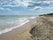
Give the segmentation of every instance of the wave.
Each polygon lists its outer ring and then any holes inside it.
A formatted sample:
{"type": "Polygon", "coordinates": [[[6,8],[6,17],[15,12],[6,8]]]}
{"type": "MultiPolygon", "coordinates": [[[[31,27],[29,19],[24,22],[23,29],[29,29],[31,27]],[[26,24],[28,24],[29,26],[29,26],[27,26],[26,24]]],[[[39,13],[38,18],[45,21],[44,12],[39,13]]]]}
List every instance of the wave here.
{"type": "Polygon", "coordinates": [[[28,20],[24,22],[19,25],[9,28],[3,29],[5,30],[0,31],[0,35],[7,32],[11,31],[16,28],[20,27],[25,24],[29,22],[29,20],[28,20]]]}
{"type": "Polygon", "coordinates": [[[20,27],[25,24],[29,22],[30,21],[25,18],[23,18],[19,20],[19,25],[9,28],[7,28],[3,30],[0,31],[0,35],[7,32],[11,31],[16,28],[20,27]],[[21,22],[21,23],[20,24],[20,22],[21,22]]]}

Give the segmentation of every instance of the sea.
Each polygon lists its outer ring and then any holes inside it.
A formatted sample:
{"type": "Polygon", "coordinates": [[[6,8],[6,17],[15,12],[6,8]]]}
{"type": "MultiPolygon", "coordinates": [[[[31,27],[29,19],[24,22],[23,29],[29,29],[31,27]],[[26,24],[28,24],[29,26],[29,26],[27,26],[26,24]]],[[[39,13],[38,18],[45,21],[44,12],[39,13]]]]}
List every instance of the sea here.
{"type": "Polygon", "coordinates": [[[23,25],[28,22],[29,22],[30,17],[31,18],[34,18],[36,16],[31,15],[27,16],[29,15],[0,15],[0,34],[2,34],[10,31],[14,29],[15,28],[17,28],[23,25]]]}

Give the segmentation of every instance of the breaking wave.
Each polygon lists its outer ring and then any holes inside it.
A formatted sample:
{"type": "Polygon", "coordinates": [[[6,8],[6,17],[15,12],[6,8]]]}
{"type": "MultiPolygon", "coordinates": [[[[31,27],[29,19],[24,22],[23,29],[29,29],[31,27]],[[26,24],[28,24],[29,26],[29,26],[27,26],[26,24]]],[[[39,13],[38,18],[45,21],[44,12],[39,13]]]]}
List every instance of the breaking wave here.
{"type": "MultiPolygon", "coordinates": [[[[25,18],[20,18],[18,22],[16,23],[17,24],[12,26],[14,27],[7,28],[3,30],[0,30],[0,34],[2,34],[10,31],[23,25],[29,22],[29,20],[25,18]]],[[[9,21],[8,23],[10,23],[9,21]]],[[[13,22],[12,21],[12,23],[13,23],[13,22]]]]}

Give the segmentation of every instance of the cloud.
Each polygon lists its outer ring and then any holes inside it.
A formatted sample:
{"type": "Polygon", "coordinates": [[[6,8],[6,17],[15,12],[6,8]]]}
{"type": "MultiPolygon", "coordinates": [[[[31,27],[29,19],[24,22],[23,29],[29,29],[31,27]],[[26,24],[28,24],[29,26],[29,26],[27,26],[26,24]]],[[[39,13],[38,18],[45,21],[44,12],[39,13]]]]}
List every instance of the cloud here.
{"type": "Polygon", "coordinates": [[[42,0],[38,1],[28,0],[21,0],[23,1],[19,0],[20,1],[16,0],[15,0],[16,4],[25,8],[33,8],[37,6],[44,7],[42,6],[47,7],[49,7],[53,2],[53,1],[49,1],[45,0],[41,1],[42,0]]]}
{"type": "Polygon", "coordinates": [[[38,6],[35,7],[31,10],[38,10],[43,8],[39,6],[38,6]]]}
{"type": "Polygon", "coordinates": [[[3,10],[5,8],[0,7],[0,10],[3,10]]]}
{"type": "Polygon", "coordinates": [[[38,0],[3,0],[5,1],[1,0],[0,1],[0,6],[1,8],[0,9],[3,10],[3,9],[8,10],[12,10],[8,7],[20,7],[18,6],[25,8],[30,8],[34,10],[37,9],[41,9],[42,6],[46,7],[47,5],[47,7],[50,6],[51,3],[52,5],[53,1],[49,1],[45,0],[41,1],[43,0],[36,1],[38,0]],[[5,8],[6,6],[8,8],[5,8]],[[2,8],[3,6],[4,8],[2,8]]]}
{"type": "Polygon", "coordinates": [[[11,11],[11,9],[10,8],[6,8],[0,7],[0,10],[4,10],[11,11]]]}
{"type": "Polygon", "coordinates": [[[23,7],[26,7],[30,4],[28,2],[31,0],[27,1],[29,0],[21,0],[23,1],[19,0],[20,1],[16,0],[15,0],[16,4],[23,7]]]}

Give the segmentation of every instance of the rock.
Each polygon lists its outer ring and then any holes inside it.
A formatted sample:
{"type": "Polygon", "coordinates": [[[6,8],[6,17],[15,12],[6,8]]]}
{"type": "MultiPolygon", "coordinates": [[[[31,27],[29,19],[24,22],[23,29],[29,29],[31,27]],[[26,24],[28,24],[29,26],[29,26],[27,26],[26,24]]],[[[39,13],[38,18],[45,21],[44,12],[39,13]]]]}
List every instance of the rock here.
{"type": "Polygon", "coordinates": [[[48,17],[50,16],[46,17],[48,16],[44,17],[46,16],[41,16],[37,18],[36,19],[36,23],[34,27],[30,30],[30,34],[32,35],[33,40],[53,40],[53,17],[48,17]]]}

